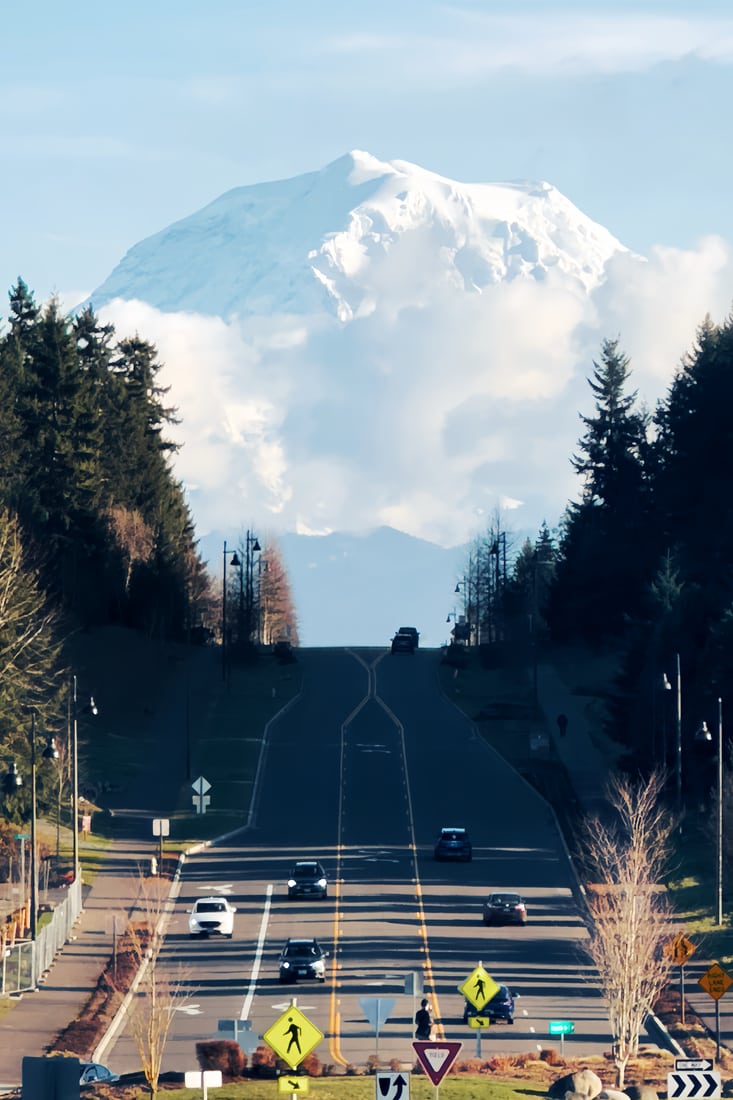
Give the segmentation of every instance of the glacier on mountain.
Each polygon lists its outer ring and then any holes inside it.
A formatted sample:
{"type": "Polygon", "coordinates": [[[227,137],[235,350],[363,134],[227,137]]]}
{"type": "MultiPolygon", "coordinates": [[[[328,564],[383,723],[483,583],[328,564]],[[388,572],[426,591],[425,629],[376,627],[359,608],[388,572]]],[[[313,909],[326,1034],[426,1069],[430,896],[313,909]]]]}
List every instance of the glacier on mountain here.
{"type": "Polygon", "coordinates": [[[90,298],[97,309],[116,298],[141,300],[164,312],[191,312],[224,318],[325,312],[345,323],[378,308],[377,285],[389,265],[402,270],[417,260],[420,265],[410,280],[401,278],[400,305],[420,308],[425,282],[474,294],[515,279],[545,280],[551,275],[556,282],[586,294],[602,282],[608,259],[626,250],[606,229],[590,220],[549,183],[458,183],[403,160],[381,161],[366,152],[354,151],[319,170],[290,179],[235,188],[194,213],[135,245],[90,298]]]}

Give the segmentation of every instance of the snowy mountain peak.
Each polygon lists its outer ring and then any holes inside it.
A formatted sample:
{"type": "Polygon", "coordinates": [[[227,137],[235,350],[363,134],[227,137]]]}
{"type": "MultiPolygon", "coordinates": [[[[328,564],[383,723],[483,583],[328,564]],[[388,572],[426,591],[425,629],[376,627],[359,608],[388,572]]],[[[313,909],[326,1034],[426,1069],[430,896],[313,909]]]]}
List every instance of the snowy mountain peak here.
{"type": "Polygon", "coordinates": [[[390,308],[421,307],[428,293],[479,293],[491,285],[514,280],[558,280],[586,293],[603,281],[606,262],[624,247],[605,229],[588,218],[555,188],[544,182],[500,183],[459,183],[403,160],[385,162],[364,151],[354,150],[319,171],[284,180],[240,187],[223,194],[206,207],[134,246],[90,299],[97,308],[116,298],[143,300],[164,312],[183,311],[222,316],[331,313],[345,323],[375,311],[388,294],[390,308]]]}

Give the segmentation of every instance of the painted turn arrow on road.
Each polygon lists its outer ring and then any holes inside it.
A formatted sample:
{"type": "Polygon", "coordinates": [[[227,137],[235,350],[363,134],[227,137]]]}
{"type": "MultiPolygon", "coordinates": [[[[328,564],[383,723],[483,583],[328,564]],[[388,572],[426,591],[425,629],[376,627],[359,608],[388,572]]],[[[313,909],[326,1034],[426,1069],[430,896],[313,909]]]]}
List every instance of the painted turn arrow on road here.
{"type": "Polygon", "coordinates": [[[717,1100],[721,1095],[721,1078],[718,1072],[676,1072],[668,1074],[668,1087],[667,1091],[669,1100],[688,1100],[693,1097],[697,1100],[717,1100]]]}

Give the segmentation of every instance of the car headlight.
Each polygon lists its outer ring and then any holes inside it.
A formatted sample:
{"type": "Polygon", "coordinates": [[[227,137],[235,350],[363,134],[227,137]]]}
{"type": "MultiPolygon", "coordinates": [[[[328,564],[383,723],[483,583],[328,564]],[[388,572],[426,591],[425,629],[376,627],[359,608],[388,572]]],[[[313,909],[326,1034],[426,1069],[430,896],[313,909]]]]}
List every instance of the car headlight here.
{"type": "Polygon", "coordinates": [[[290,879],[287,884],[289,888],[293,888],[297,885],[296,880],[292,879],[290,879]]]}
{"type": "Polygon", "coordinates": [[[319,878],[317,885],[322,888],[325,888],[327,884],[327,880],[325,878],[321,878],[320,880],[319,878]]]}
{"type": "Polygon", "coordinates": [[[282,963],[281,961],[281,966],[283,969],[287,969],[290,967],[290,963],[287,961],[283,961],[282,963]]]}

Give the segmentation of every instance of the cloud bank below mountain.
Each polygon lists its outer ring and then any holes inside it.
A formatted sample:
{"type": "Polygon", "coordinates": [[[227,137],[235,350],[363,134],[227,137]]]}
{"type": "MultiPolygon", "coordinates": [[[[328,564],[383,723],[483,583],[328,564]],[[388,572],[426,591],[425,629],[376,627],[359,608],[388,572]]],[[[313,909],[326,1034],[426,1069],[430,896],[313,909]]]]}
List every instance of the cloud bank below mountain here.
{"type": "Polygon", "coordinates": [[[345,325],[329,314],[256,316],[231,321],[184,312],[163,313],[140,301],[114,301],[100,311],[122,334],[136,331],[157,345],[164,366],[161,375],[182,422],[169,433],[182,447],[175,461],[200,532],[250,525],[276,532],[364,531],[385,525],[448,547],[484,530],[496,508],[505,510],[504,522],[514,528],[536,528],[545,518],[553,527],[579,488],[569,463],[583,429],[578,414],[593,411],[587,379],[604,337],[618,337],[632,364],[632,385],[651,407],[664,393],[706,313],[719,320],[728,313],[733,285],[733,257],[724,241],[710,237],[688,252],[659,246],[645,261],[621,251],[607,262],[605,280],[587,295],[558,280],[502,282],[471,296],[430,278],[430,255],[404,257],[404,271],[420,273],[420,292],[397,276],[399,262],[371,272],[375,308],[345,325]]]}

